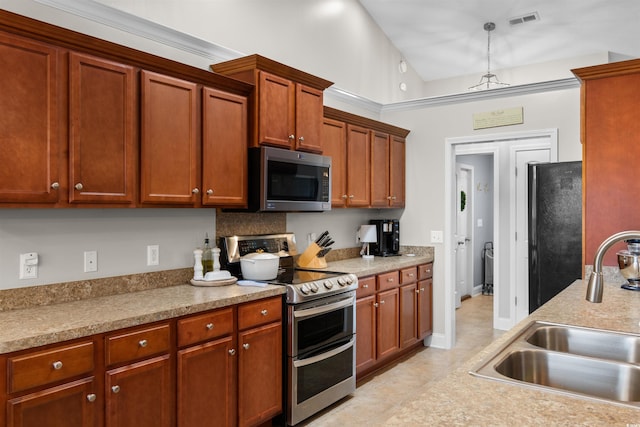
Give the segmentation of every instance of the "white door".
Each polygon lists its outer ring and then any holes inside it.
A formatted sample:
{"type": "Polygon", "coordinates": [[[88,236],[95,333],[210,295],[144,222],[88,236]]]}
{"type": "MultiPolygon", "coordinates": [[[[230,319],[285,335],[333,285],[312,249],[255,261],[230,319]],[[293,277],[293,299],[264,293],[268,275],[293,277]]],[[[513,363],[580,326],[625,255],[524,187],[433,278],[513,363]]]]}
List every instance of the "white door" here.
{"type": "Polygon", "coordinates": [[[456,308],[460,307],[461,303],[461,297],[467,295],[471,295],[473,287],[472,273],[473,274],[471,237],[473,216],[472,209],[472,181],[473,167],[466,165],[457,162],[456,167],[456,201],[457,208],[455,238],[456,238],[456,281],[455,294],[456,308]]]}
{"type": "Polygon", "coordinates": [[[550,162],[550,151],[547,147],[543,149],[517,150],[515,154],[516,158],[516,257],[515,321],[514,324],[518,322],[529,315],[529,281],[528,268],[529,264],[528,253],[528,165],[532,163],[550,162]]]}

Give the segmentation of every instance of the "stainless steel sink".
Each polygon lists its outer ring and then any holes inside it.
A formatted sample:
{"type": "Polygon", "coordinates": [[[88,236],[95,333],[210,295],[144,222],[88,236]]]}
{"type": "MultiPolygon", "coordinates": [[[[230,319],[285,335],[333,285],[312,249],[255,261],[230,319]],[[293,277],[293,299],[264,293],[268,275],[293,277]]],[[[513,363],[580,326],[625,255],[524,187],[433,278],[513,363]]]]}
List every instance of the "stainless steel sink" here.
{"type": "Polygon", "coordinates": [[[580,355],[632,363],[640,364],[640,337],[635,335],[561,325],[546,325],[542,323],[536,323],[536,327],[533,333],[525,338],[529,344],[550,350],[580,355]]]}
{"type": "Polygon", "coordinates": [[[532,322],[484,362],[471,371],[472,375],[495,380],[550,391],[625,405],[640,407],[640,336],[596,329],[542,322],[532,322]]]}
{"type": "Polygon", "coordinates": [[[620,402],[640,402],[640,367],[628,364],[617,363],[599,359],[577,356],[542,350],[518,350],[510,353],[495,366],[495,371],[511,379],[539,385],[569,391],[620,402]]]}

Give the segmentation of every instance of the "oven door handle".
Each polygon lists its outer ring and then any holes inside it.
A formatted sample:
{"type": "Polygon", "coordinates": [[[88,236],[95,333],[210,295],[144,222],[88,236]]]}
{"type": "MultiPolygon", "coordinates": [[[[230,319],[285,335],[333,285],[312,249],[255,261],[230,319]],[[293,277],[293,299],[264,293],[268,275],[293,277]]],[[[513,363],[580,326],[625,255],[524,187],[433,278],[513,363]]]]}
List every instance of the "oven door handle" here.
{"type": "Polygon", "coordinates": [[[354,304],[355,300],[355,295],[341,301],[322,306],[294,311],[293,316],[297,319],[302,319],[324,313],[336,310],[337,309],[346,307],[354,304]]]}
{"type": "Polygon", "coordinates": [[[301,360],[297,360],[293,362],[293,367],[298,368],[303,367],[312,364],[328,359],[354,346],[355,342],[355,338],[351,338],[349,342],[341,346],[331,350],[325,353],[305,359],[301,360]]]}

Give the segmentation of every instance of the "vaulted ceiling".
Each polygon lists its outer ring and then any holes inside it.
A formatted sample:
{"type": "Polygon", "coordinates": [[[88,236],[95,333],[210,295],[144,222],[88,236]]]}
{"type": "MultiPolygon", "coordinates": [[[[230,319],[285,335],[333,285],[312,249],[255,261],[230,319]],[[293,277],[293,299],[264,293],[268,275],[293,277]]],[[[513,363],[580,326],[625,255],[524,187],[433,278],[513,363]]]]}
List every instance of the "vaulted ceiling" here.
{"type": "Polygon", "coordinates": [[[496,26],[491,33],[491,71],[605,52],[611,52],[628,58],[640,57],[640,1],[633,0],[359,0],[416,72],[426,81],[487,72],[487,31],[483,29],[485,22],[494,22],[496,26]],[[511,19],[535,15],[537,19],[511,25],[511,19]]]}

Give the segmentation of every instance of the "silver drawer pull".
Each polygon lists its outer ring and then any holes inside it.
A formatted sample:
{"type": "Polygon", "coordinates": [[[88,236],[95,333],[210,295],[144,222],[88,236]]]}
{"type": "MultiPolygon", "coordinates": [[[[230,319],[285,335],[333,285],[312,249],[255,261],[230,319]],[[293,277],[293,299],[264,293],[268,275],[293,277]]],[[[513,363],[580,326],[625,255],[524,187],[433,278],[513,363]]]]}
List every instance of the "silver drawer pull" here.
{"type": "Polygon", "coordinates": [[[52,365],[55,370],[58,370],[62,369],[63,365],[64,364],[60,361],[55,361],[52,365]]]}
{"type": "Polygon", "coordinates": [[[54,182],[51,184],[51,188],[53,189],[57,189],[55,190],[59,189],[60,185],[58,182],[54,182]]]}
{"type": "Polygon", "coordinates": [[[265,309],[264,309],[262,310],[261,311],[261,315],[266,316],[268,313],[269,312],[265,309]]]}
{"type": "Polygon", "coordinates": [[[87,400],[90,402],[94,402],[96,399],[96,395],[92,393],[93,394],[88,394],[87,396],[87,400]]]}
{"type": "Polygon", "coordinates": [[[208,330],[212,330],[214,328],[214,324],[213,323],[210,323],[206,324],[206,329],[208,330]]]}
{"type": "Polygon", "coordinates": [[[248,350],[250,347],[249,343],[245,343],[244,345],[243,343],[243,348],[246,350],[248,350]]]}
{"type": "Polygon", "coordinates": [[[425,288],[423,287],[419,289],[421,290],[419,291],[424,292],[425,290],[425,288]]]}
{"type": "Polygon", "coordinates": [[[115,385],[111,387],[112,392],[115,393],[119,393],[120,389],[120,386],[119,385],[115,385]]]}
{"type": "Polygon", "coordinates": [[[365,284],[364,283],[363,288],[368,288],[368,286],[369,285],[365,284]]]}
{"type": "Polygon", "coordinates": [[[387,280],[388,282],[392,282],[395,280],[392,278],[388,278],[387,280]]]}
{"type": "Polygon", "coordinates": [[[382,300],[381,299],[380,304],[385,304],[385,302],[386,301],[382,300]]]}
{"type": "Polygon", "coordinates": [[[227,352],[232,356],[235,355],[236,351],[235,349],[231,349],[227,352]]]}
{"type": "Polygon", "coordinates": [[[410,273],[409,276],[410,277],[414,277],[414,273],[410,273]]]}
{"type": "Polygon", "coordinates": [[[148,345],[148,341],[145,339],[139,341],[139,346],[144,348],[145,347],[148,345]]]}

